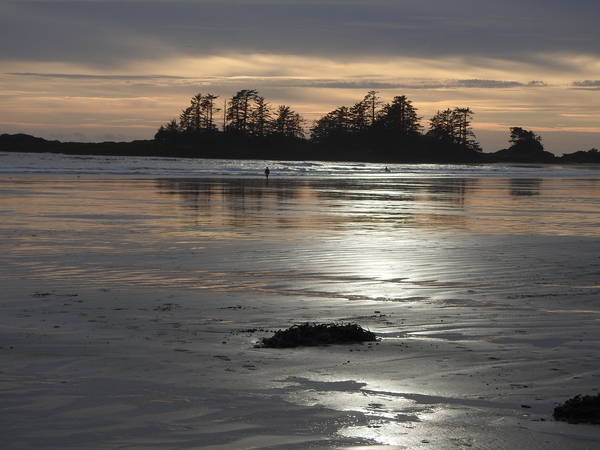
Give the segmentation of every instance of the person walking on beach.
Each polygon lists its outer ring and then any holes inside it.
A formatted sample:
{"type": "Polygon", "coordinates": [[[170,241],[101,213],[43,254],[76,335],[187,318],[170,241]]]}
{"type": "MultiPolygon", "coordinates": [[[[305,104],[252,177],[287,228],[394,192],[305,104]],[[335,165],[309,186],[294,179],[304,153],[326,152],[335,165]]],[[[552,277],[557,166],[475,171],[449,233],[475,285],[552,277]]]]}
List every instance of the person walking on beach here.
{"type": "Polygon", "coordinates": [[[269,168],[267,166],[266,169],[264,171],[265,177],[268,179],[270,172],[269,168]]]}

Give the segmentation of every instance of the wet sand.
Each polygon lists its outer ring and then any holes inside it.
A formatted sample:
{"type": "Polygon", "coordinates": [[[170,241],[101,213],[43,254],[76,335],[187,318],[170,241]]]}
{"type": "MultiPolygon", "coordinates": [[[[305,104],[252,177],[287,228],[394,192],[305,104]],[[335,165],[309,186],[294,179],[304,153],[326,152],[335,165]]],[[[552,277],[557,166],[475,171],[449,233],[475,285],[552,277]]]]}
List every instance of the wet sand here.
{"type": "Polygon", "coordinates": [[[104,449],[387,448],[592,449],[600,444],[600,427],[554,422],[553,407],[578,394],[596,394],[600,372],[599,338],[600,248],[597,223],[600,196],[595,180],[460,179],[352,180],[318,179],[152,179],[41,176],[1,178],[0,333],[0,430],[6,449],[104,449]],[[374,344],[278,350],[255,348],[254,344],[278,329],[304,322],[355,322],[382,337],[374,344]]]}

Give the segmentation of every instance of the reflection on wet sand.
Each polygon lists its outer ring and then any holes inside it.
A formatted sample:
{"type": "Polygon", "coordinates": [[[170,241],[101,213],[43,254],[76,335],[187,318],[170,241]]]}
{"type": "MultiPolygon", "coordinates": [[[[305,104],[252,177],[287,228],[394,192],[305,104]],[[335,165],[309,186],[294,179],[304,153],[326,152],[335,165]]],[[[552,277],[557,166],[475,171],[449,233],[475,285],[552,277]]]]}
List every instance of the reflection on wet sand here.
{"type": "Polygon", "coordinates": [[[147,447],[161,441],[187,448],[306,448],[311,447],[368,448],[522,448],[585,449],[600,441],[597,430],[550,421],[552,406],[578,393],[594,393],[598,383],[598,219],[600,211],[600,184],[595,180],[545,178],[540,182],[504,178],[306,179],[184,179],[40,177],[0,179],[0,279],[4,292],[2,300],[3,377],[16,388],[3,390],[2,403],[9,406],[3,434],[30,448],[147,447]],[[297,322],[357,322],[382,336],[380,345],[267,352],[252,347],[259,337],[297,322]],[[119,388],[108,397],[97,394],[111,384],[119,388]]]}
{"type": "Polygon", "coordinates": [[[510,194],[513,196],[531,196],[540,195],[540,191],[542,180],[540,179],[518,179],[511,179],[510,182],[511,189],[510,194]]]}
{"type": "MultiPolygon", "coordinates": [[[[539,271],[539,266],[523,265],[522,260],[536,246],[534,237],[554,236],[597,237],[600,190],[596,180],[545,179],[539,183],[519,183],[507,178],[404,178],[320,179],[272,177],[267,184],[263,178],[145,179],[108,179],[38,178],[27,182],[4,180],[3,200],[4,267],[0,274],[14,277],[11,267],[19,266],[23,277],[68,280],[78,277],[91,283],[122,282],[135,285],[188,286],[197,289],[233,289],[352,298],[419,299],[458,289],[456,283],[469,280],[459,288],[475,290],[490,285],[514,286],[518,276],[503,278],[504,269],[519,267],[519,277],[539,271]],[[512,195],[515,186],[535,188],[539,195],[512,195]],[[482,244],[487,240],[502,241],[502,253],[493,245],[487,247],[482,244]],[[115,255],[128,256],[136,261],[135,267],[115,255]],[[516,236],[522,236],[526,244],[517,244],[516,236]]],[[[569,283],[556,276],[553,283],[569,283]]]]}
{"type": "Polygon", "coordinates": [[[325,230],[330,227],[376,224],[385,225],[394,228],[419,227],[423,224],[442,227],[461,227],[462,216],[445,212],[464,208],[468,192],[476,188],[478,179],[346,179],[271,179],[267,184],[264,180],[250,179],[157,179],[157,190],[162,195],[176,195],[180,197],[184,208],[196,211],[195,221],[199,225],[214,226],[218,224],[236,227],[258,227],[267,225],[273,227],[315,229],[325,230]]]}
{"type": "Polygon", "coordinates": [[[596,235],[597,202],[600,198],[598,180],[506,178],[391,178],[309,179],[291,178],[269,179],[238,178],[234,179],[161,179],[156,181],[157,192],[162,196],[179,196],[181,205],[195,214],[185,216],[198,226],[215,227],[290,229],[318,230],[324,232],[351,229],[355,232],[391,232],[402,229],[426,231],[456,231],[497,234],[512,233],[527,233],[557,235],[596,235]]]}

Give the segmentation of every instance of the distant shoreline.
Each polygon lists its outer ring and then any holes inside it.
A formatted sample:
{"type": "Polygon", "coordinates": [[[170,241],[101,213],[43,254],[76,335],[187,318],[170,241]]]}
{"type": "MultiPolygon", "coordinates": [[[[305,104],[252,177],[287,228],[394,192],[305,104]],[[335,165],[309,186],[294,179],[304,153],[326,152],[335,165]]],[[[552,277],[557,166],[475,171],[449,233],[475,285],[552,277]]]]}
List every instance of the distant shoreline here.
{"type": "Polygon", "coordinates": [[[382,163],[429,163],[433,164],[466,163],[600,163],[600,152],[594,149],[587,151],[579,151],[558,157],[548,152],[532,155],[522,154],[506,149],[493,153],[480,153],[464,159],[449,158],[441,160],[419,159],[368,157],[364,155],[355,155],[351,152],[325,152],[314,146],[308,146],[277,154],[271,149],[237,147],[227,148],[202,148],[188,144],[173,145],[155,140],[136,140],[128,142],[110,142],[90,143],[51,141],[25,134],[1,134],[0,139],[0,151],[7,152],[42,153],[58,153],[70,155],[89,155],[190,158],[199,159],[254,159],[299,161],[303,160],[373,162],[382,163]]]}

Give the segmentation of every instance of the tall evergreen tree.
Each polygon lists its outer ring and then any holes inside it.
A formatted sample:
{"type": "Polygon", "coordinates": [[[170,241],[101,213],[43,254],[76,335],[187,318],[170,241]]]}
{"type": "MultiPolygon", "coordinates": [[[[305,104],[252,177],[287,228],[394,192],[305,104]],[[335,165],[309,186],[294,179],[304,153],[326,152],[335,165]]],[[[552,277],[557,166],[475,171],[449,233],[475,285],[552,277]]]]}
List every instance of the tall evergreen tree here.
{"type": "Polygon", "coordinates": [[[457,108],[451,109],[449,108],[443,111],[438,111],[430,120],[430,128],[429,135],[435,137],[450,146],[461,146],[468,149],[480,152],[481,149],[478,143],[474,140],[475,136],[471,126],[473,111],[468,108],[457,108]]]}
{"type": "Polygon", "coordinates": [[[165,125],[160,125],[159,129],[155,135],[155,139],[159,141],[167,141],[175,139],[179,134],[181,130],[179,125],[176,119],[173,119],[165,125]]]}
{"type": "Polygon", "coordinates": [[[201,100],[200,105],[201,111],[202,109],[203,129],[206,131],[213,131],[217,130],[217,126],[214,122],[214,114],[220,111],[220,108],[215,106],[215,100],[219,97],[211,94],[206,94],[201,100]]]}
{"type": "Polygon", "coordinates": [[[430,119],[430,133],[439,139],[448,143],[455,143],[455,137],[456,129],[454,121],[454,115],[451,109],[447,108],[447,110],[439,111],[430,119]]]}
{"type": "Polygon", "coordinates": [[[461,145],[468,145],[470,141],[470,138],[474,136],[471,126],[472,115],[474,114],[472,110],[468,108],[455,108],[453,112],[457,130],[456,135],[456,142],[461,145]]]}
{"type": "Polygon", "coordinates": [[[251,116],[253,109],[253,104],[258,96],[258,92],[255,90],[249,90],[245,89],[237,92],[229,101],[226,115],[226,119],[228,122],[226,129],[229,131],[237,131],[245,134],[249,132],[249,128],[251,124],[251,116]]]}
{"type": "Polygon", "coordinates": [[[272,115],[270,106],[268,102],[266,102],[264,97],[256,95],[252,107],[250,115],[250,123],[248,127],[252,136],[257,137],[265,137],[270,131],[271,115],[272,115]]]}
{"type": "Polygon", "coordinates": [[[185,132],[192,133],[197,133],[201,132],[212,131],[216,129],[213,118],[215,112],[220,111],[215,106],[214,100],[218,97],[211,94],[203,95],[200,93],[192,97],[190,106],[184,110],[182,112],[180,116],[180,129],[185,132]]]}
{"type": "Polygon", "coordinates": [[[369,121],[369,125],[373,125],[379,113],[379,108],[383,103],[380,98],[377,91],[372,90],[367,93],[362,102],[365,106],[366,111],[368,120],[369,121]]]}
{"type": "Polygon", "coordinates": [[[376,123],[384,133],[391,134],[397,138],[406,138],[418,135],[422,128],[420,122],[421,118],[417,114],[417,109],[413,106],[411,101],[406,98],[406,96],[395,96],[392,102],[384,105],[377,119],[376,123]]]}
{"type": "Polygon", "coordinates": [[[303,128],[305,121],[302,117],[288,106],[280,105],[277,109],[275,116],[272,121],[271,127],[273,133],[288,137],[296,137],[300,138],[304,137],[304,132],[303,128]]]}
{"type": "Polygon", "coordinates": [[[328,113],[320,119],[316,120],[311,128],[311,138],[314,142],[321,143],[327,143],[325,142],[341,144],[349,137],[352,127],[351,115],[348,107],[342,106],[328,113]]]}
{"type": "Polygon", "coordinates": [[[361,133],[368,129],[372,123],[370,119],[369,110],[369,105],[364,101],[355,103],[348,111],[349,115],[349,131],[355,134],[361,133]]]}

